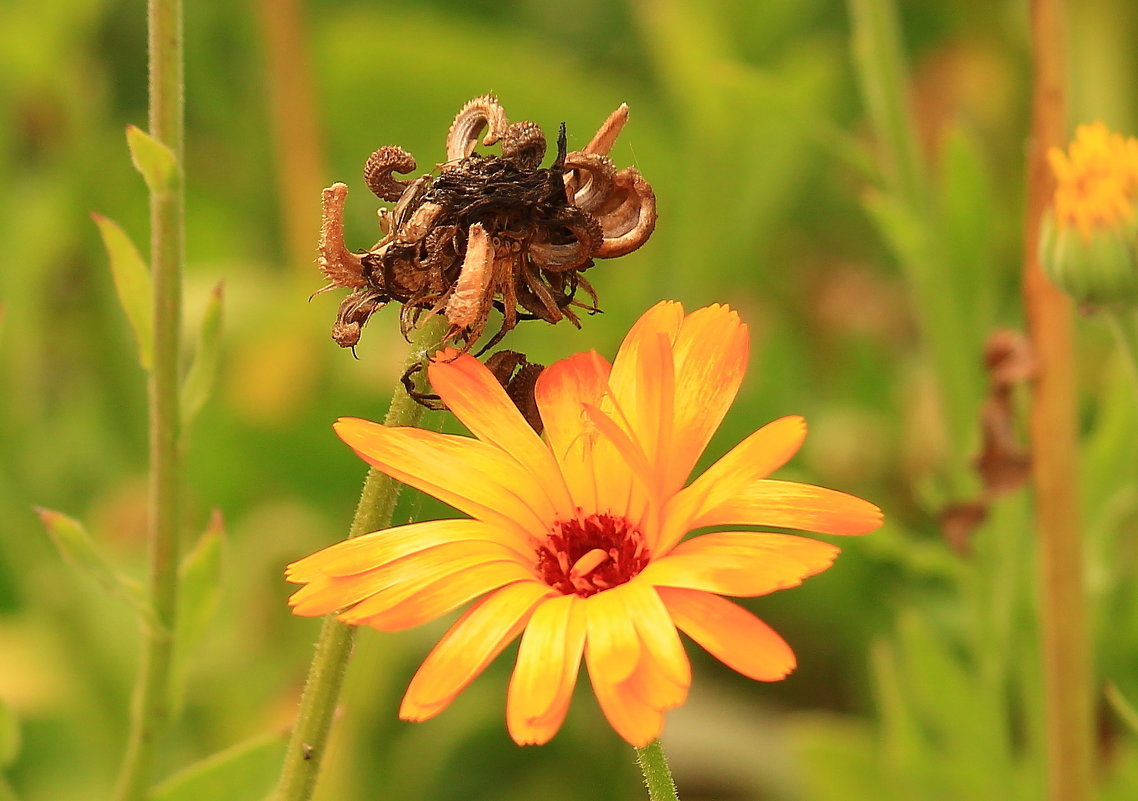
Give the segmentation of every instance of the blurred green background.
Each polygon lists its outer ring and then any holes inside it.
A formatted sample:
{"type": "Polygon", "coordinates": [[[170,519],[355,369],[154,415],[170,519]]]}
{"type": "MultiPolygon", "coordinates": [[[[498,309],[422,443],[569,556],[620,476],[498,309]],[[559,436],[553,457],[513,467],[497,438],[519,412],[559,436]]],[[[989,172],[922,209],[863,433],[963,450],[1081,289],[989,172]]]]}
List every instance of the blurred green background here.
{"type": "MultiPolygon", "coordinates": [[[[382,416],[405,352],[392,309],[373,317],[354,358],[328,338],[339,296],[307,297],[322,284],[314,263],[321,186],[348,182],[348,245],[361,250],[376,241],[375,202],[359,177],[367,155],[382,144],[406,147],[425,171],[441,158],[447,126],[466,99],[494,92],[513,119],[534,119],[552,136],[564,120],[572,150],[622,101],[632,116],[612,155],[618,166],[635,165],[656,189],[661,219],[642,250],[589,271],[605,313],[571,326],[522,325],[504,343],[544,363],[589,347],[611,357],[630,323],[657,299],[732,303],[752,328],[752,363],[744,388],[704,462],[772,418],[797,412],[812,425],[805,448],[781,474],[862,495],[886,509],[887,527],[844,546],[836,567],[796,589],[746,602],[796,648],[800,669],[779,685],[751,684],[691,647],[696,679],[687,705],[670,714],[664,740],[684,799],[1039,799],[1042,765],[1030,506],[1022,490],[997,500],[965,549],[947,544],[938,519],[944,507],[979,496],[970,460],[979,447],[978,412],[986,385],[981,345],[994,329],[1021,326],[1019,281],[1030,62],[1026,3],[943,0],[899,5],[899,30],[909,72],[897,75],[914,182],[898,179],[898,152],[862,100],[875,79],[850,46],[858,15],[878,3],[799,0],[504,2],[441,0],[407,3],[265,1],[186,4],[187,344],[214,285],[224,282],[224,333],[214,394],[189,431],[186,544],[193,542],[216,507],[225,518],[223,587],[215,619],[187,664],[179,718],[160,755],[160,777],[243,742],[240,775],[206,798],[258,799],[271,786],[319,625],[288,614],[283,565],[345,536],[364,469],[329,429],[338,415],[382,416]]],[[[104,799],[110,791],[123,747],[140,638],[130,609],[59,558],[31,507],[55,508],[82,519],[108,557],[128,575],[143,576],[146,468],[146,383],[90,211],[118,220],[145,253],[148,198],[125,148],[124,126],[147,126],[145,5],[111,0],[8,0],[0,5],[0,694],[0,764],[19,799],[104,799]]],[[[549,747],[517,749],[505,733],[503,708],[511,651],[433,722],[397,722],[397,699],[444,624],[399,634],[361,633],[320,799],[632,799],[643,795],[631,750],[608,728],[583,682],[565,727],[549,747]]],[[[1099,323],[1080,324],[1084,504],[1098,682],[1138,699],[1136,399],[1099,323]]],[[[1130,0],[1086,0],[1069,8],[1071,121],[1099,118],[1126,134],[1137,133],[1138,10],[1130,0]]],[[[1138,754],[1132,730],[1102,701],[1099,749],[1105,798],[1138,798],[1138,754]]],[[[888,42],[869,37],[869,58],[888,55],[888,42]]]]}

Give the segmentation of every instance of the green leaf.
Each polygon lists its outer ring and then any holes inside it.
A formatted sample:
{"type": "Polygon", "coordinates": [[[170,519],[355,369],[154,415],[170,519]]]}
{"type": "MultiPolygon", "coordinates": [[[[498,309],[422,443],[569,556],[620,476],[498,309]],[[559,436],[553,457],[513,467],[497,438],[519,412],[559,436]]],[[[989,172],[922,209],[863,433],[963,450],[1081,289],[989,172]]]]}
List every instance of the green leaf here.
{"type": "Polygon", "coordinates": [[[263,801],[271,792],[284,759],[286,740],[283,734],[273,734],[254,738],[213,755],[173,775],[153,788],[146,796],[147,801],[201,801],[205,799],[224,799],[228,801],[263,801]]]}
{"type": "Polygon", "coordinates": [[[168,190],[173,184],[178,172],[177,157],[168,147],[141,129],[133,125],[126,125],[126,136],[134,165],[143,176],[150,191],[156,193],[168,190]]]}
{"type": "Polygon", "coordinates": [[[53,542],[65,561],[92,578],[112,595],[125,601],[140,614],[146,624],[155,627],[160,625],[151,607],[144,598],[142,589],[138,583],[116,571],[100,552],[84,526],[75,519],[56,511],[34,507],[53,542]]]}
{"type": "Polygon", "coordinates": [[[178,617],[176,627],[176,666],[175,679],[171,682],[172,708],[179,709],[189,660],[211,624],[219,604],[221,593],[221,557],[224,522],[219,510],[214,509],[207,527],[192,549],[184,556],[179,568],[178,617]]]}
{"type": "Polygon", "coordinates": [[[212,388],[217,366],[222,317],[222,296],[223,284],[219,282],[212,291],[200,325],[197,346],[192,363],[181,388],[181,413],[184,424],[188,426],[207,400],[212,388]]]}
{"type": "Polygon", "coordinates": [[[144,369],[150,369],[152,363],[154,323],[151,302],[152,290],[149,268],[128,236],[116,223],[96,213],[92,213],[92,217],[99,228],[109,259],[116,290],[120,303],[134,331],[138,344],[140,361],[144,369]]]}
{"type": "Polygon", "coordinates": [[[1138,711],[1113,683],[1106,684],[1105,692],[1108,702],[1122,721],[1130,728],[1133,733],[1138,734],[1138,711]]]}
{"type": "Polygon", "coordinates": [[[19,751],[21,738],[19,724],[15,715],[0,698],[0,769],[14,763],[19,751]]]}

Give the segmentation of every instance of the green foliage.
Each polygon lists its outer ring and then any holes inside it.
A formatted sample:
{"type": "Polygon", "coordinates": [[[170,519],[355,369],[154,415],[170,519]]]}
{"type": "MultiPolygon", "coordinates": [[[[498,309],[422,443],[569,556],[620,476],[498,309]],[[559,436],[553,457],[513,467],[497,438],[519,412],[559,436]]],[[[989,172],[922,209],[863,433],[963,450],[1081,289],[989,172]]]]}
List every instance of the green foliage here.
{"type": "MultiPolygon", "coordinates": [[[[563,119],[574,147],[623,100],[632,115],[612,157],[635,166],[654,184],[661,212],[657,233],[642,251],[588,270],[605,312],[572,327],[523,324],[503,343],[544,362],[590,348],[610,357],[633,319],[658,298],[737,305],[752,328],[752,364],[739,400],[702,460],[705,465],[763,422],[794,412],[809,417],[808,443],[783,474],[861,494],[885,508],[889,526],[861,540],[846,540],[835,568],[796,589],[747,602],[795,647],[800,667],[785,683],[749,684],[693,651],[694,690],[663,738],[683,797],[796,799],[1037,799],[1043,792],[1032,506],[1023,491],[995,500],[963,551],[946,545],[937,518],[947,503],[976,500],[983,343],[993,329],[1022,326],[1019,274],[1028,60],[1024,4],[933,2],[606,2],[499,4],[429,0],[419,4],[309,3],[287,66],[267,62],[271,17],[238,5],[187,4],[187,141],[184,175],[160,143],[129,127],[130,154],[152,190],[184,179],[187,195],[187,370],[182,389],[188,492],[175,696],[179,723],[162,743],[156,799],[265,797],[281,758],[283,738],[262,736],[291,724],[317,624],[289,616],[282,565],[342,538],[365,469],[328,427],[338,415],[382,416],[403,355],[393,308],[374,315],[353,358],[328,339],[338,295],[308,296],[323,283],[314,265],[321,185],[346,180],[348,245],[362,249],[377,240],[376,207],[358,175],[370,151],[386,143],[406,147],[426,172],[440,160],[447,124],[467,98],[495,91],[513,118],[535,120],[550,134],[563,119]],[[278,138],[290,125],[315,132],[303,147],[278,138]],[[226,520],[198,530],[215,505],[226,520]]],[[[142,6],[93,0],[0,2],[0,307],[0,706],[0,798],[95,800],[110,795],[137,668],[139,602],[131,577],[145,573],[145,392],[137,366],[149,367],[153,329],[147,264],[130,239],[147,228],[147,197],[121,147],[126,121],[145,119],[145,24],[142,6]],[[54,546],[42,536],[30,503],[71,511],[88,524],[43,511],[54,546]]],[[[606,729],[586,691],[575,700],[564,731],[545,749],[514,749],[501,719],[512,655],[505,654],[436,720],[413,725],[396,721],[399,694],[448,621],[401,633],[361,632],[320,798],[599,798],[638,797],[633,754],[606,729]]],[[[1131,382],[1103,325],[1080,321],[1081,480],[1097,677],[1105,685],[1102,801],[1138,797],[1138,735],[1132,724],[1138,677],[1138,411],[1131,382]]],[[[1070,6],[1074,72],[1073,121],[1103,116],[1117,129],[1138,134],[1132,75],[1138,10],[1125,0],[1070,6]]],[[[423,519],[448,512],[427,500],[423,519]]]]}

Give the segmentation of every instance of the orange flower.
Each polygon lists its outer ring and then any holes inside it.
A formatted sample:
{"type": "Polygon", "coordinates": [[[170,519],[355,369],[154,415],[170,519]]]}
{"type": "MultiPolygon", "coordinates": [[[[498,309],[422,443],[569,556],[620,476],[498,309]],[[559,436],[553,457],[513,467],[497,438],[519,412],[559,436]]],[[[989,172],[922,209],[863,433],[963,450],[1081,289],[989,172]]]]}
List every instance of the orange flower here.
{"type": "Polygon", "coordinates": [[[782,533],[730,531],[683,538],[694,529],[715,526],[772,526],[838,534],[862,534],[881,525],[881,512],[869,502],[833,490],[765,478],[798,450],[806,431],[801,417],[786,417],[760,428],[685,488],[687,477],[735,397],[748,359],[748,332],[736,313],[725,306],[708,306],[685,317],[681,304],[664,301],[647,312],[630,331],[612,365],[594,353],[579,354],[547,367],[536,385],[536,398],[545,426],[544,439],[533,432],[488,370],[472,357],[448,351],[429,366],[430,383],[475,439],[341,418],[336,433],[372,466],[457,508],[472,517],[410,524],[344,541],[288,566],[288,580],[306,585],[290,598],[295,614],[315,616],[339,611],[339,620],[392,632],[430,621],[478,597],[436,645],[409,684],[399,716],[420,721],[441,712],[519,633],[522,637],[506,703],[508,731],[518,744],[541,744],[555,735],[566,714],[583,655],[600,707],[616,731],[632,745],[643,746],[660,735],[665,711],[684,702],[692,674],[677,628],[734,670],[762,682],[783,679],[795,666],[795,656],[782,638],[750,612],[720,596],[754,597],[792,586],[830,566],[839,549],[831,544],[782,533]]]}

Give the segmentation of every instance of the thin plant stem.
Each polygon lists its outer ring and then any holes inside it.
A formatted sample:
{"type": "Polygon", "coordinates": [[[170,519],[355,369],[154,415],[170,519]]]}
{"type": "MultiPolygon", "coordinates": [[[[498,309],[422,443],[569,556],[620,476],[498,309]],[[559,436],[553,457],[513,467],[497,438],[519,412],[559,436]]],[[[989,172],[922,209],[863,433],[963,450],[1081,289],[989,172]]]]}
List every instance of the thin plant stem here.
{"type": "Polygon", "coordinates": [[[646,746],[636,748],[637,761],[644,777],[650,801],[679,801],[675,784],[665,755],[659,740],[655,739],[646,746]]]}
{"type": "MultiPolygon", "coordinates": [[[[279,781],[274,796],[274,801],[305,801],[311,797],[325,753],[333,719],[355,638],[355,628],[339,622],[329,615],[323,622],[279,781]]],[[[402,484],[372,468],[367,475],[348,536],[352,537],[389,527],[402,484]]],[[[435,348],[445,334],[447,321],[440,315],[433,318],[414,334],[406,366],[421,363],[425,356],[435,348]]],[[[415,426],[422,419],[425,409],[407,395],[401,384],[397,383],[384,424],[391,426],[415,426]]]]}
{"type": "MultiPolygon", "coordinates": [[[[150,194],[151,257],[154,329],[153,362],[148,381],[149,409],[149,457],[150,461],[148,530],[149,564],[148,592],[155,622],[145,626],[142,658],[133,701],[131,728],[114,798],[118,801],[142,799],[150,783],[156,745],[167,721],[178,586],[180,495],[180,365],[181,287],[184,256],[184,214],[183,183],[179,171],[166,185],[150,194]]],[[[148,0],[149,134],[172,150],[180,169],[184,152],[184,94],[182,0],[148,0]]]]}
{"type": "Polygon", "coordinates": [[[1136,390],[1138,390],[1138,314],[1133,310],[1107,311],[1106,317],[1121,351],[1127,363],[1130,374],[1135,383],[1136,390]]]}
{"type": "Polygon", "coordinates": [[[1062,55],[1063,43],[1060,0],[1031,0],[1031,27],[1033,51],[1032,119],[1027,168],[1028,191],[1025,227],[1025,266],[1023,284],[1029,330],[1039,367],[1033,384],[1029,430],[1039,549],[1041,648],[1045,717],[1048,796],[1052,801],[1084,801],[1090,797],[1093,773],[1092,677],[1077,491],[1076,380],[1073,353],[1073,311],[1071,301],[1046,278],[1039,260],[1039,226],[1054,189],[1054,180],[1045,155],[1050,148],[1062,145],[1066,137],[1062,55]]]}

